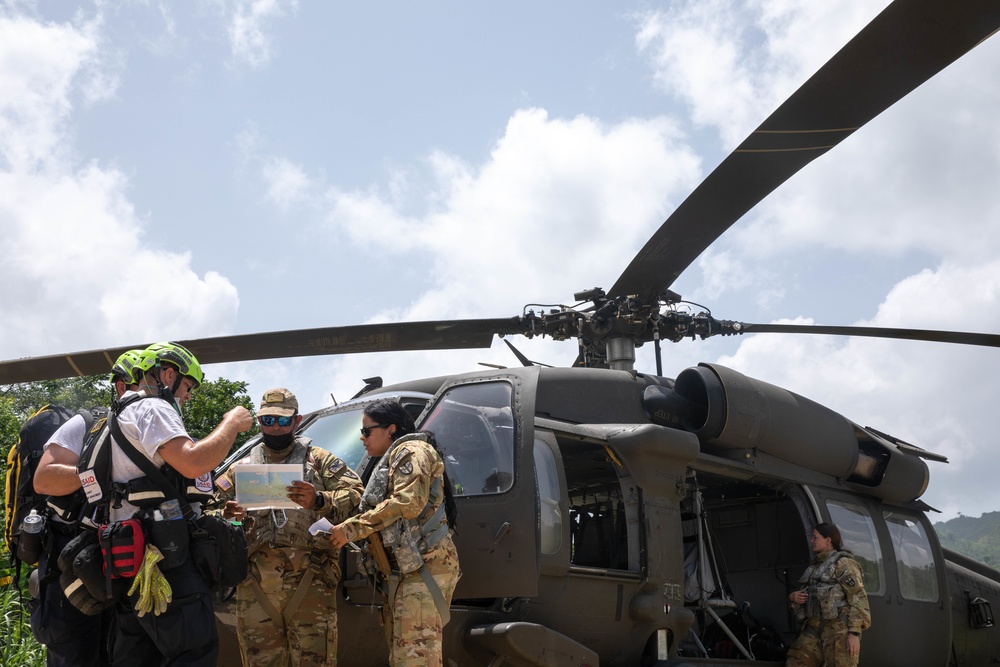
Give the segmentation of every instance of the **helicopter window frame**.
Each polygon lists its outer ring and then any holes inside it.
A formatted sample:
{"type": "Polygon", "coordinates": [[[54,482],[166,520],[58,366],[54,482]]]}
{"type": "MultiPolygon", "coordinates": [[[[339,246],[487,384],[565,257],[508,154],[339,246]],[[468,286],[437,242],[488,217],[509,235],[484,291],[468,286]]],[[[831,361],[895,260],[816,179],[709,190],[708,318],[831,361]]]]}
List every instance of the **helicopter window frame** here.
{"type": "Polygon", "coordinates": [[[900,596],[906,600],[916,602],[937,603],[941,598],[942,587],[939,582],[939,574],[928,532],[923,523],[917,515],[895,510],[883,510],[883,516],[895,556],[897,576],[900,596]]]}
{"type": "Polygon", "coordinates": [[[640,560],[642,549],[639,543],[639,526],[641,522],[641,499],[638,487],[627,468],[617,466],[615,458],[609,455],[608,442],[554,431],[565,478],[569,542],[563,547],[569,550],[570,570],[591,573],[598,571],[624,575],[639,575],[642,566],[640,560]]]}
{"type": "Polygon", "coordinates": [[[419,427],[434,433],[449,476],[457,496],[468,497],[503,494],[511,490],[514,484],[518,430],[515,418],[515,389],[512,382],[502,380],[462,383],[448,387],[435,402],[419,427]],[[490,396],[489,392],[496,392],[496,387],[504,387],[504,397],[490,396]]]}
{"type": "Polygon", "coordinates": [[[867,595],[883,595],[886,591],[886,580],[883,553],[873,517],[869,509],[860,504],[839,500],[829,499],[826,504],[832,523],[840,530],[844,548],[851,552],[862,569],[865,587],[867,595]]]}
{"type": "Polygon", "coordinates": [[[559,471],[560,465],[552,448],[558,447],[555,443],[551,444],[544,438],[542,433],[536,431],[533,451],[536,488],[536,505],[538,516],[539,552],[544,555],[556,555],[563,547],[564,522],[562,517],[568,513],[563,503],[559,471]]]}

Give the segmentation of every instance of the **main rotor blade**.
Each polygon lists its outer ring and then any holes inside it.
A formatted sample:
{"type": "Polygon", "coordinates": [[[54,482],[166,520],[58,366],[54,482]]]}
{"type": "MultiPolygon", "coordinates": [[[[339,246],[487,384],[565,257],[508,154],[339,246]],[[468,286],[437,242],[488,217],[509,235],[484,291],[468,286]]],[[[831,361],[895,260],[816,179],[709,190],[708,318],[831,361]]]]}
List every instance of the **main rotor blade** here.
{"type": "Polygon", "coordinates": [[[854,336],[950,343],[994,347],[1000,347],[1000,335],[983,333],[894,328],[814,325],[741,323],[741,333],[788,333],[854,336]]]}
{"type": "Polygon", "coordinates": [[[608,296],[638,295],[650,303],[670,287],[683,270],[745,213],[807,164],[830,149],[1000,28],[1000,3],[996,0],[897,0],[891,4],[786,101],[726,159],[706,179],[657,230],[608,292],[608,296]]]}
{"type": "MultiPolygon", "coordinates": [[[[517,318],[391,323],[308,329],[175,341],[186,347],[204,364],[263,359],[372,352],[480,348],[490,348],[494,334],[514,334],[522,331],[517,318]]],[[[129,349],[143,349],[147,343],[132,346],[6,361],[0,362],[0,384],[6,384],[108,373],[119,355],[129,349]]]]}

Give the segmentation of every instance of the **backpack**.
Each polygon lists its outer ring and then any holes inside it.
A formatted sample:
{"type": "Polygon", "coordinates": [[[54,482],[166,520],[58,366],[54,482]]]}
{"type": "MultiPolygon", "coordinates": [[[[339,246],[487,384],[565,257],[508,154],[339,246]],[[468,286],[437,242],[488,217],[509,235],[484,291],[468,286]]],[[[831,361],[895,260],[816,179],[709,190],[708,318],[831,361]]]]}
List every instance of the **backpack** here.
{"type": "Polygon", "coordinates": [[[105,408],[95,408],[76,412],[59,405],[46,405],[29,417],[21,427],[17,444],[10,449],[7,460],[5,509],[5,541],[13,562],[16,556],[23,518],[33,510],[40,514],[45,514],[47,497],[34,492],[33,477],[45,445],[57,429],[77,414],[83,415],[88,432],[95,420],[107,412],[105,408]]]}

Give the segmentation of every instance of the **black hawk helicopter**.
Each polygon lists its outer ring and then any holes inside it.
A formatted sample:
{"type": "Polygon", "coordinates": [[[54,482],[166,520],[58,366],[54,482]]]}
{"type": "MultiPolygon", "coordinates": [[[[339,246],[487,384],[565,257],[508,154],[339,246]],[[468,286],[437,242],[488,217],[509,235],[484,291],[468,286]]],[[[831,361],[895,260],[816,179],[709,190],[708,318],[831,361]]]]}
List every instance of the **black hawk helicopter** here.
{"type": "MultiPolygon", "coordinates": [[[[748,333],[810,333],[908,339],[1000,347],[1000,335],[943,331],[743,323],[680,310],[681,297],[670,289],[677,277],[720,235],[783,182],[1000,28],[1000,3],[995,0],[895,0],[771,115],[670,215],[610,288],[579,292],[576,306],[507,318],[347,326],[180,341],[204,363],[364,352],[489,347],[495,334],[577,339],[580,352],[572,368],[526,365],[387,385],[373,377],[354,400],[307,415],[303,430],[359,470],[368,464],[356,435],[361,410],[371,399],[392,397],[419,416],[418,425],[436,432],[458,494],[460,529],[457,539],[463,571],[444,636],[447,665],[603,666],[780,664],[796,630],[785,600],[810,559],[808,536],[816,522],[834,521],[864,569],[873,622],[862,642],[861,665],[984,665],[1000,663],[1000,635],[990,605],[1000,598],[1000,572],[941,547],[920,499],[930,480],[926,461],[944,458],[870,427],[862,426],[808,399],[716,364],[700,364],[671,379],[661,376],[659,342],[748,333]],[[656,375],[634,371],[635,347],[651,341],[656,348],[656,375]]],[[[340,665],[386,665],[383,636],[370,607],[381,603],[352,555],[347,555],[339,597],[340,665]]],[[[107,372],[117,355],[136,346],[0,362],[0,384],[107,372]]],[[[230,627],[219,664],[238,664],[230,627]]]]}

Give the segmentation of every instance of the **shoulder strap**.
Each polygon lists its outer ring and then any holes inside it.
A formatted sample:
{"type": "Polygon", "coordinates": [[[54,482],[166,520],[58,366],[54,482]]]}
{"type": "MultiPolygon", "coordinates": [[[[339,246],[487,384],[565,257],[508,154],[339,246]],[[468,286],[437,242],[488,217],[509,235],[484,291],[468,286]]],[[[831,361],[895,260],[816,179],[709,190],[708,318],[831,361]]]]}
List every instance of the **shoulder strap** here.
{"type": "Polygon", "coordinates": [[[89,409],[83,409],[76,412],[85,420],[85,432],[89,434],[95,423],[98,419],[106,417],[109,411],[106,407],[96,406],[89,409]]]}
{"type": "MultiPolygon", "coordinates": [[[[177,488],[157,466],[146,456],[137,450],[135,446],[122,432],[118,423],[118,412],[113,410],[109,417],[110,432],[116,443],[134,464],[159,487],[166,497],[178,500],[185,518],[191,520],[195,519],[195,514],[193,510],[177,488]]],[[[136,400],[140,400],[148,397],[136,396],[128,399],[120,405],[119,411],[136,400]]]]}

